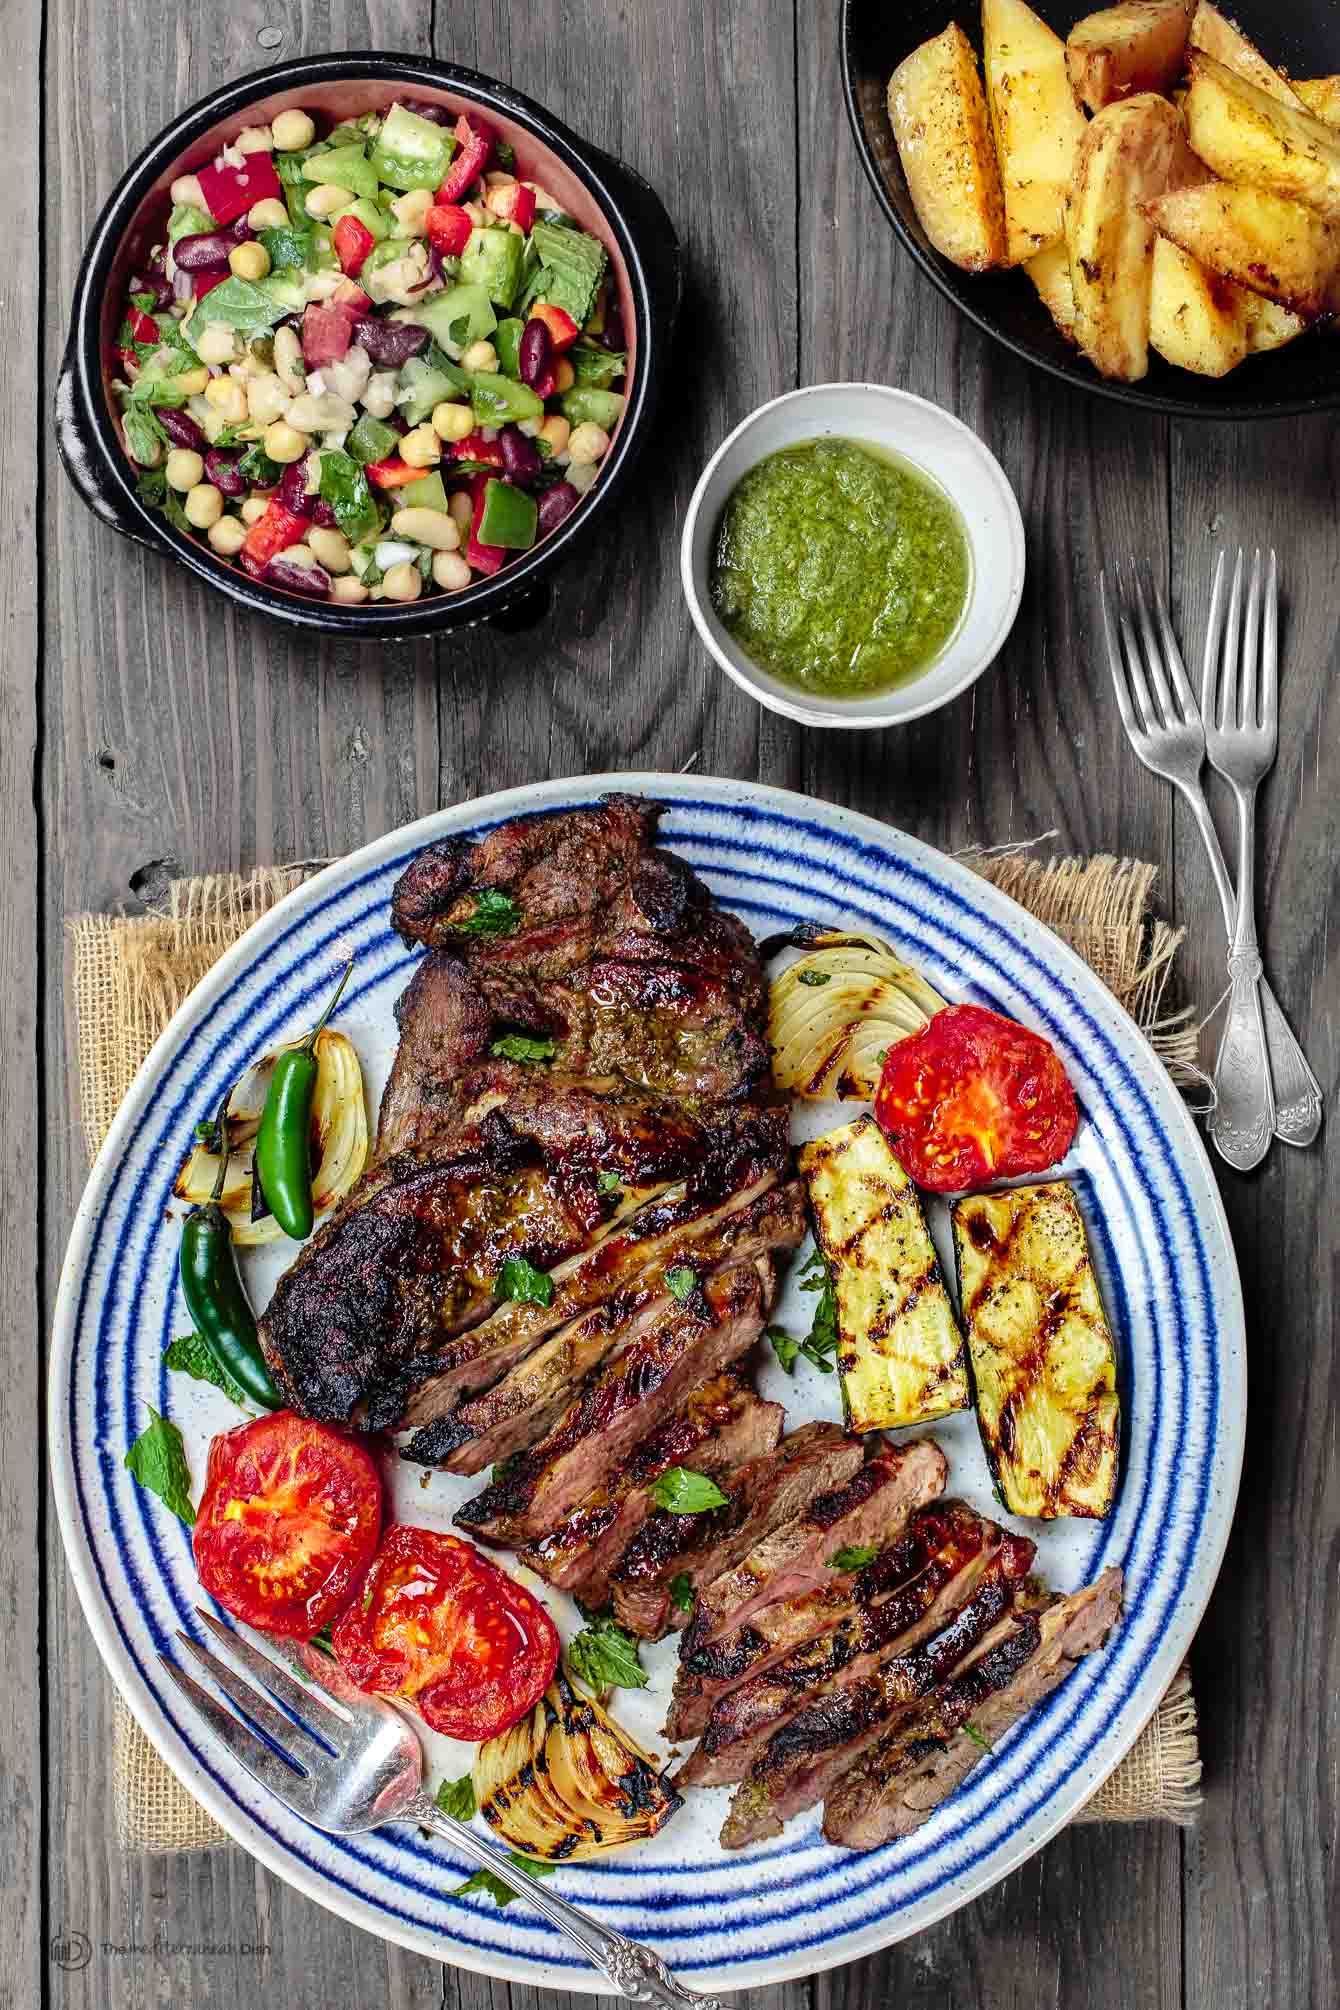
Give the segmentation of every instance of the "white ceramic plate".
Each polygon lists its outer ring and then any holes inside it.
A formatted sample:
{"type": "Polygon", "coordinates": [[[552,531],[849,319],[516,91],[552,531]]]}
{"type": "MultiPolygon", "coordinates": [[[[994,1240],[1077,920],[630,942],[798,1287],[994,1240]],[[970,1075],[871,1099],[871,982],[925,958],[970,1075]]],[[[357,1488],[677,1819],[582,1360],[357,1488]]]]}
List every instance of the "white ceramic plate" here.
{"type": "MultiPolygon", "coordinates": [[[[168,1197],[192,1130],[251,1059],[312,1023],[344,939],[359,956],[339,1022],[360,1048],[375,1104],[394,1046],[392,1008],[414,960],[388,928],[390,887],[413,852],[442,834],[482,830],[508,816],[588,802],[613,786],[665,799],[664,838],[761,937],[798,920],[872,925],[891,936],[945,994],[993,1005],[1045,1031],[1063,1054],[1084,1114],[1066,1170],[1077,1183],[1119,1349],[1124,1425],[1120,1494],[1108,1524],[1032,1525],[1045,1577],[1069,1591],[1115,1560],[1126,1572],[1126,1614],[1118,1634],[990,1754],[916,1836],[860,1857],[824,1844],[815,1811],[791,1823],[782,1839],[730,1856],[715,1843],[726,1793],[698,1793],[652,1844],[558,1872],[554,1888],[654,1946],[690,1982],[717,1990],[756,1986],[838,1965],[921,1928],[980,1893],[1040,1846],[1083,1802],[1133,1742],[1173,1675],[1206,1603],[1224,1551],[1238,1479],[1245,1411],[1243,1319],[1236,1269],[1216,1188],[1190,1118],[1151,1051],[1092,973],[1048,931],[962,866],[882,825],[799,796],[745,784],[652,775],[554,781],[453,809],[377,841],[296,891],[219,962],[166,1030],[122,1107],[79,1206],[59,1295],[50,1372],[50,1427],[55,1494],[70,1566],[99,1648],[135,1715],[182,1781],[239,1842],[279,1875],[355,1924],[443,1961],[537,1985],[594,1991],[599,1981],[522,1900],[500,1913],[485,1896],[453,1897],[458,1874],[445,1847],[403,1827],[353,1839],[325,1836],[298,1820],[238,1769],[186,1709],[156,1660],[200,1598],[186,1530],[122,1468],[149,1401],[180,1423],[198,1488],[209,1436],[237,1420],[225,1398],[161,1367],[163,1345],[184,1326],[168,1197]]],[[[390,1474],[400,1516],[446,1527],[453,1507],[479,1484],[400,1465],[390,1474]]],[[[616,1694],[616,1713],[655,1747],[673,1663],[673,1643],[646,1650],[652,1689],[616,1694]]],[[[950,1457],[952,1490],[996,1514],[971,1417],[935,1429],[950,1457]]],[[[836,1384],[802,1363],[792,1383],[769,1361],[761,1382],[788,1402],[790,1424],[837,1413],[836,1384]]],[[[246,1257],[249,1285],[262,1301],[285,1258],[276,1252],[246,1257]]],[[[432,1778],[465,1771],[467,1750],[430,1739],[432,1778]]],[[[780,1310],[808,1324],[809,1299],[780,1310]]]]}

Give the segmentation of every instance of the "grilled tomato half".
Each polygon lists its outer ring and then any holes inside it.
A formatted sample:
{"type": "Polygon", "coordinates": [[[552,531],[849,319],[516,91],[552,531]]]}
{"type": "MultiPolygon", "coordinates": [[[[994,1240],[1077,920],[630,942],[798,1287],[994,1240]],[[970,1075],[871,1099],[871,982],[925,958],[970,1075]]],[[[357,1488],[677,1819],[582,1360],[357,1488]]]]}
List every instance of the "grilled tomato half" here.
{"type": "Polygon", "coordinates": [[[906,1171],[923,1188],[938,1192],[960,1192],[992,1179],[1042,1172],[1061,1159],[1072,1141],[1079,1117],[1074,1094],[1059,1057],[1047,1039],[989,1009],[964,1003],[938,1011],[921,1031],[895,1043],[887,1053],[875,1102],[875,1114],[906,1171]]]}
{"type": "Polygon", "coordinates": [[[381,1484],[375,1463],[361,1444],[335,1430],[286,1410],[261,1416],[212,1440],[205,1488],[193,1532],[193,1550],[202,1585],[230,1614],[262,1631],[291,1638],[310,1638],[332,1620],[354,1595],[376,1550],[381,1520],[381,1484]]]}
{"type": "Polygon", "coordinates": [[[559,1655],[559,1636],[546,1610],[531,1594],[462,1539],[416,1526],[399,1524],[388,1530],[365,1581],[362,1595],[332,1628],[332,1649],[345,1672],[359,1688],[392,1695],[415,1708],[431,1729],[461,1740],[481,1742],[506,1729],[532,1709],[552,1680],[559,1655]]]}

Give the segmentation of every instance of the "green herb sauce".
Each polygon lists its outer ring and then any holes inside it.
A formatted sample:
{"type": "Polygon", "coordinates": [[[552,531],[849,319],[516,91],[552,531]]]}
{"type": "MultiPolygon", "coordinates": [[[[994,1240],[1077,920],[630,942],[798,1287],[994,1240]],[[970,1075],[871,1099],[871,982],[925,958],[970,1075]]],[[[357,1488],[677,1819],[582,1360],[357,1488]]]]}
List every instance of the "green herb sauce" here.
{"type": "Polygon", "coordinates": [[[902,458],[838,438],[821,438],[773,453],[742,478],[727,502],[718,531],[711,583],[712,605],[734,639],[758,666],[785,682],[828,696],[855,698],[886,691],[928,669],[954,633],[967,601],[971,567],[968,543],[960,515],[939,486],[902,458]]]}

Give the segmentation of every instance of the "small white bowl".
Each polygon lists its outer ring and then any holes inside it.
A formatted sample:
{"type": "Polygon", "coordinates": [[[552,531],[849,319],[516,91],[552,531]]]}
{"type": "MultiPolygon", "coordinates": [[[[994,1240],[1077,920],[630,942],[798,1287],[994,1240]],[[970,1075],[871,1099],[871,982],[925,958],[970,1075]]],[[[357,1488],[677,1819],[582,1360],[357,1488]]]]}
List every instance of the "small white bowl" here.
{"type": "Polygon", "coordinates": [[[709,462],[691,498],[681,546],[681,582],[695,624],[710,653],[733,680],[769,709],[811,726],[872,729],[913,720],[957,697],[996,657],[1011,629],[1022,595],[1025,566],[1024,529],[1016,497],[998,461],[975,433],[943,408],[910,393],[873,384],[842,383],[801,388],[760,407],[730,434],[709,462]],[[720,517],[737,482],[760,461],[776,451],[826,434],[898,453],[934,479],[953,501],[965,524],[972,558],[968,604],[954,634],[930,668],[883,694],[850,699],[814,694],[770,676],[739,647],[714,612],[710,592],[712,556],[720,517]]]}

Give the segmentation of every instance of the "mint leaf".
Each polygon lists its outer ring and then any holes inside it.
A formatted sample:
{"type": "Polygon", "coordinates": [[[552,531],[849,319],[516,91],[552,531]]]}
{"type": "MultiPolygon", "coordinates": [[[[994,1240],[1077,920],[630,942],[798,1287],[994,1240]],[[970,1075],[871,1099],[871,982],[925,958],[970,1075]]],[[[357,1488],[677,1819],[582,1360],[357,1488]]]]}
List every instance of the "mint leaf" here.
{"type": "Polygon", "coordinates": [[[471,1775],[467,1774],[454,1781],[443,1780],[439,1785],[434,1797],[437,1806],[444,1813],[462,1822],[469,1822],[476,1814],[476,1799],[471,1775]]]}
{"type": "Polygon", "coordinates": [[[798,981],[805,986],[816,988],[828,984],[831,980],[831,973],[812,969],[798,972],[798,981]]]}
{"type": "Polygon", "coordinates": [[[332,508],[339,528],[352,545],[380,526],[381,518],[363,469],[353,457],[342,451],[336,450],[323,453],[320,459],[320,495],[332,508]]]}
{"type": "Polygon", "coordinates": [[[522,1034],[507,1034],[491,1042],[490,1051],[494,1056],[520,1062],[539,1063],[551,1060],[556,1052],[553,1038],[536,1039],[522,1034]]]}
{"type": "Polygon", "coordinates": [[[250,447],[238,464],[239,472],[248,480],[261,488],[270,488],[278,485],[284,469],[267,455],[258,443],[250,447]]]}
{"type": "Polygon", "coordinates": [[[621,1178],[619,1174],[610,1170],[605,1170],[598,1173],[596,1182],[597,1192],[603,1195],[615,1194],[621,1191],[621,1178]]]}
{"type": "Polygon", "coordinates": [[[984,1751],[989,1752],[993,1749],[991,1742],[986,1739],[974,1725],[969,1722],[960,1727],[964,1735],[966,1735],[984,1751]]]}
{"type": "Polygon", "coordinates": [[[314,229],[288,226],[264,229],[258,233],[260,241],[270,256],[272,270],[277,272],[292,269],[314,270],[316,263],[316,242],[314,229]]]}
{"type": "Polygon", "coordinates": [[[863,1569],[874,1561],[879,1553],[878,1545],[852,1545],[840,1549],[828,1559],[828,1568],[845,1572],[863,1569]]]}
{"type": "Polygon", "coordinates": [[[150,1405],[146,1405],[151,1421],[126,1454],[124,1464],[139,1484],[158,1496],[171,1511],[189,1527],[194,1524],[195,1512],[190,1496],[190,1477],[180,1428],[164,1418],[150,1405]]]}
{"type": "Polygon", "coordinates": [[[167,485],[165,472],[151,469],[141,474],[136,483],[136,496],[145,506],[159,510],[174,527],[188,535],[196,534],[186,517],[179,498],[167,485]]]}
{"type": "Polygon", "coordinates": [[[566,353],[573,369],[576,387],[609,389],[625,375],[626,357],[623,352],[607,350],[585,341],[579,341],[566,353]]]}
{"type": "Polygon", "coordinates": [[[800,1354],[802,1343],[780,1327],[770,1326],[765,1331],[764,1337],[772,1347],[780,1365],[786,1373],[793,1375],[796,1361],[800,1354]]]}
{"type": "Polygon", "coordinates": [[[159,421],[142,405],[132,402],[126,406],[122,416],[122,422],[128,449],[133,460],[143,468],[151,469],[167,436],[159,421]]]}
{"type": "Polygon", "coordinates": [[[686,1303],[698,1286],[699,1280],[697,1273],[689,1266],[673,1266],[665,1272],[665,1282],[672,1296],[681,1304],[686,1303]]]}
{"type": "MultiPolygon", "coordinates": [[[[474,1891],[481,1891],[493,1898],[500,1908],[505,1908],[518,1895],[494,1873],[481,1868],[460,1885],[454,1888],[448,1895],[458,1897],[474,1891]]],[[[535,1879],[552,1875],[559,1867],[557,1863],[541,1863],[508,1851],[508,1861],[517,1870],[535,1879]]]]}
{"type": "Polygon", "coordinates": [[[495,889],[483,889],[476,896],[474,913],[452,925],[457,933],[483,937],[488,937],[511,933],[519,926],[521,917],[517,904],[510,896],[495,889]]]}
{"type": "Polygon", "coordinates": [[[567,1660],[570,1669],[588,1688],[598,1694],[609,1688],[618,1686],[636,1688],[647,1686],[649,1678],[640,1661],[637,1641],[609,1617],[596,1620],[577,1635],[567,1648],[567,1660]]]}
{"type": "Polygon", "coordinates": [[[551,1304],[554,1287],[551,1275],[534,1267],[525,1257],[515,1257],[504,1260],[494,1287],[496,1296],[520,1303],[533,1303],[546,1307],[551,1304]]]}
{"type": "Polygon", "coordinates": [[[708,1475],[675,1465],[662,1474],[652,1485],[649,1491],[659,1507],[673,1514],[698,1514],[728,1503],[729,1498],[708,1475]]]}
{"type": "Polygon", "coordinates": [[[695,1592],[692,1578],[688,1572],[682,1572],[677,1574],[670,1580],[669,1591],[672,1602],[679,1611],[692,1612],[695,1601],[695,1592]]]}
{"type": "Polygon", "coordinates": [[[164,1364],[169,1370],[183,1372],[194,1379],[217,1387],[235,1403],[245,1405],[247,1401],[245,1391],[226,1368],[216,1360],[208,1344],[199,1333],[191,1333],[174,1339],[165,1351],[164,1364]]]}

